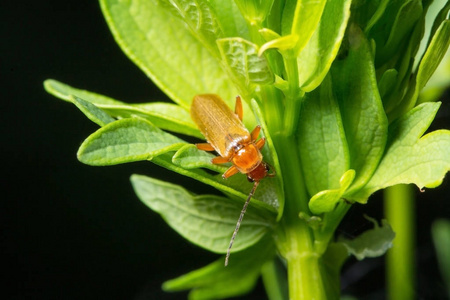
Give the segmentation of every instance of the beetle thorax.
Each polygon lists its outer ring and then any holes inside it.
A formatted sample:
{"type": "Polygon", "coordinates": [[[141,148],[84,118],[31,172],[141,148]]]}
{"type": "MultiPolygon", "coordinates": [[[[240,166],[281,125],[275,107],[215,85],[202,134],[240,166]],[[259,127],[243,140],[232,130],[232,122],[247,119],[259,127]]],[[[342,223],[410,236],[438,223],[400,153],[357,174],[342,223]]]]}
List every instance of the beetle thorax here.
{"type": "Polygon", "coordinates": [[[232,160],[233,163],[240,172],[246,174],[252,171],[260,165],[262,161],[262,155],[257,147],[252,143],[246,144],[240,144],[235,147],[235,151],[232,160]]]}

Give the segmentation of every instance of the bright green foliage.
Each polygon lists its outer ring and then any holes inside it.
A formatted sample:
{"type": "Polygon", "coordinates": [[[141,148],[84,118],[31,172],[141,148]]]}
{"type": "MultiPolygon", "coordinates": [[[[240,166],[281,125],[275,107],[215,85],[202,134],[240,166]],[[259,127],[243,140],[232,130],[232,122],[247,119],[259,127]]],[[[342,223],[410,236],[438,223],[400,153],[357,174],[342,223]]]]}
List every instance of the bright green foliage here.
{"type": "Polygon", "coordinates": [[[90,102],[81,99],[76,97],[77,96],[70,95],[69,97],[70,101],[74,103],[80,110],[82,112],[92,121],[98,125],[100,126],[104,126],[111,122],[115,121],[115,119],[105,112],[90,102]]]}
{"type": "Polygon", "coordinates": [[[345,192],[353,182],[355,175],[355,171],[351,169],[343,174],[340,180],[340,187],[336,189],[327,190],[323,190],[312,197],[309,203],[309,207],[311,211],[316,214],[319,214],[332,211],[337,203],[341,200],[345,192]]]}
{"type": "Polygon", "coordinates": [[[424,103],[410,111],[404,116],[391,124],[389,134],[390,140],[388,141],[387,150],[375,173],[365,187],[352,196],[355,200],[366,201],[369,195],[375,191],[390,186],[403,183],[414,183],[421,189],[424,187],[432,188],[440,185],[446,173],[450,167],[450,134],[448,130],[440,130],[432,132],[420,138],[432,121],[440,105],[439,103],[424,103]]]}
{"type": "MultiPolygon", "coordinates": [[[[146,119],[159,128],[179,133],[199,137],[203,137],[190,117],[189,112],[180,106],[168,103],[159,102],[155,102],[139,104],[129,104],[98,94],[74,88],[54,80],[49,79],[44,82],[45,89],[51,94],[59,98],[76,104],[71,95],[82,101],[86,101],[91,103],[114,118],[127,118],[137,116],[146,119]]],[[[83,113],[88,114],[87,110],[82,110],[83,113]]],[[[96,109],[90,106],[85,109],[96,109]]],[[[94,122],[98,124],[95,120],[94,122]]]]}
{"type": "Polygon", "coordinates": [[[102,166],[144,160],[148,160],[155,156],[160,155],[169,151],[173,151],[178,149],[186,143],[182,140],[163,131],[156,127],[148,121],[138,118],[126,118],[109,123],[93,134],[82,143],[78,152],[78,159],[82,162],[91,165],[102,166]]]}
{"type": "Polygon", "coordinates": [[[320,84],[330,68],[333,61],[337,54],[345,32],[347,22],[350,15],[350,0],[342,0],[340,1],[327,1],[323,13],[322,19],[310,40],[299,54],[297,60],[299,71],[299,79],[300,85],[304,91],[308,92],[313,90],[320,84]],[[322,55],[317,55],[318,51],[322,55]]]}
{"type": "MultiPolygon", "coordinates": [[[[205,47],[206,37],[199,40],[177,15],[172,14],[163,7],[152,1],[100,1],[102,10],[116,40],[123,50],[133,61],[139,67],[168,95],[181,106],[188,109],[190,101],[196,94],[205,93],[213,93],[219,91],[228,91],[220,95],[231,103],[236,94],[232,83],[215,59],[211,46],[205,47]]],[[[190,1],[195,8],[195,1],[190,1]]],[[[199,20],[200,25],[205,19],[199,20]]],[[[201,32],[196,31],[198,36],[201,32]]],[[[202,3],[207,1],[198,1],[202,3]]]]}
{"type": "Polygon", "coordinates": [[[223,60],[226,64],[228,72],[233,79],[237,86],[240,86],[240,90],[244,91],[248,90],[253,91],[256,86],[254,84],[268,84],[273,83],[274,77],[270,69],[264,56],[258,56],[258,46],[240,38],[227,38],[218,40],[217,43],[223,60]]]}
{"type": "MultiPolygon", "coordinates": [[[[168,224],[188,240],[208,250],[219,253],[225,253],[229,242],[229,233],[233,231],[236,224],[235,211],[241,209],[241,203],[238,201],[227,201],[221,197],[211,195],[193,196],[184,189],[179,186],[167,183],[140,175],[132,175],[131,180],[133,187],[141,201],[153,210],[161,214],[168,224]]],[[[240,238],[233,247],[233,251],[238,251],[249,247],[257,242],[270,230],[274,220],[274,215],[263,209],[251,209],[246,217],[246,225],[240,233],[240,238]]]]}
{"type": "Polygon", "coordinates": [[[401,183],[414,183],[420,188],[437,187],[450,169],[450,130],[439,130],[425,134],[440,105],[418,97],[428,81],[436,81],[432,76],[447,53],[450,41],[449,4],[443,4],[430,26],[424,24],[431,1],[407,0],[352,1],[348,0],[224,1],[214,0],[100,0],[102,11],[115,39],[125,53],[174,103],[151,102],[142,104],[130,104],[51,80],[44,81],[45,90],[57,97],[74,104],[91,120],[101,127],[84,141],[78,152],[79,161],[92,165],[109,165],[144,160],[212,186],[222,192],[225,196],[195,195],[180,186],[135,174],[130,179],[138,196],[148,207],[162,216],[172,228],[192,243],[216,253],[225,253],[242,206],[252,186],[241,174],[225,180],[220,175],[230,166],[211,164],[213,154],[202,151],[171,133],[203,138],[189,114],[191,100],[196,94],[217,93],[232,107],[238,93],[244,100],[244,123],[250,130],[259,123],[267,143],[261,152],[276,176],[262,181],[251,201],[233,248],[229,266],[225,268],[221,259],[207,266],[165,283],[163,289],[170,291],[191,289],[190,299],[218,299],[241,295],[250,291],[261,273],[270,297],[277,299],[325,299],[339,299],[339,270],[350,252],[360,259],[381,255],[391,246],[394,233],[385,221],[353,240],[334,241],[335,230],[354,202],[365,204],[375,191],[401,183]],[[287,272],[276,267],[277,253],[284,260],[287,272]],[[425,31],[428,35],[423,53],[418,50],[425,31]]]}
{"type": "Polygon", "coordinates": [[[233,259],[227,268],[224,268],[222,259],[202,268],[186,274],[178,278],[168,281],[163,284],[163,289],[169,291],[176,291],[180,290],[193,289],[189,295],[189,299],[221,299],[244,294],[250,291],[254,286],[261,270],[261,265],[274,258],[275,252],[274,245],[265,238],[253,246],[233,255],[233,259]],[[236,273],[240,275],[236,279],[236,273]]]}
{"type": "Polygon", "coordinates": [[[350,159],[350,168],[355,170],[356,176],[353,184],[349,189],[354,190],[361,188],[369,179],[373,173],[383,153],[387,137],[387,120],[377,88],[373,58],[368,42],[356,26],[353,26],[348,29],[348,56],[342,60],[336,61],[331,73],[336,86],[334,90],[340,106],[341,115],[348,144],[350,159]]]}

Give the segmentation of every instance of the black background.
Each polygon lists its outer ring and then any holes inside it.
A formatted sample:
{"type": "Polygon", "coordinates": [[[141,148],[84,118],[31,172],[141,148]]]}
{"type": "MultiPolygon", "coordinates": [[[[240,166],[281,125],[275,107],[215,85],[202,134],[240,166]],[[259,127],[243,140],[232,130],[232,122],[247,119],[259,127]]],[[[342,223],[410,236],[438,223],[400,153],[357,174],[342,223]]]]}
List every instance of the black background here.
{"type": "MultiPolygon", "coordinates": [[[[149,163],[142,162],[103,168],[90,167],[77,162],[76,152],[83,139],[98,128],[74,107],[45,93],[41,83],[46,79],[53,78],[77,87],[101,93],[126,102],[142,102],[168,100],[120,50],[110,34],[96,1],[79,1],[42,1],[29,4],[0,4],[1,60],[2,152],[3,164],[1,214],[1,252],[3,264],[2,272],[8,279],[2,282],[3,294],[12,299],[186,299],[186,293],[167,294],[161,291],[161,283],[213,261],[217,256],[188,243],[171,230],[159,216],[145,207],[134,194],[129,183],[129,176],[133,173],[143,174],[178,183],[185,179],[149,163]]],[[[442,294],[442,282],[437,272],[434,250],[429,236],[430,224],[437,217],[450,217],[448,199],[449,187],[448,178],[442,187],[422,193],[417,192],[418,261],[419,279],[417,289],[419,297],[437,297],[442,294]]],[[[351,259],[344,268],[343,284],[346,292],[375,299],[383,298],[383,257],[357,262],[351,259]]],[[[371,226],[362,216],[362,212],[379,219],[383,216],[379,192],[366,206],[354,206],[344,221],[339,232],[351,236],[371,226]]],[[[448,100],[432,128],[448,128],[449,110],[448,100]]],[[[264,299],[262,284],[258,283],[256,290],[242,299],[264,299]]],[[[214,191],[188,179],[189,189],[199,193],[214,191]]]]}

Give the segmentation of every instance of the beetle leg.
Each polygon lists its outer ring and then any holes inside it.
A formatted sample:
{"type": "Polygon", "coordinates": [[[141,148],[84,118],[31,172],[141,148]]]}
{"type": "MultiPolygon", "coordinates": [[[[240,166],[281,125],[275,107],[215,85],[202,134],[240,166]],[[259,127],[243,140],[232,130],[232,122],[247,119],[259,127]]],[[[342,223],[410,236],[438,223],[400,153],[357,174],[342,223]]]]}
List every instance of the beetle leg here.
{"type": "Polygon", "coordinates": [[[255,144],[258,149],[261,149],[264,145],[266,140],[264,137],[259,140],[257,141],[256,142],[255,144]]]}
{"type": "Polygon", "coordinates": [[[260,124],[259,126],[258,124],[253,130],[251,133],[251,140],[254,141],[258,138],[261,128],[260,124]]]}
{"type": "Polygon", "coordinates": [[[208,143],[198,143],[194,145],[200,150],[207,151],[212,151],[216,150],[212,147],[212,145],[208,143]]]}
{"type": "Polygon", "coordinates": [[[241,121],[243,120],[243,111],[241,97],[239,96],[236,97],[235,112],[238,116],[241,121]]]}
{"type": "Polygon", "coordinates": [[[224,178],[228,178],[238,173],[238,169],[234,166],[232,166],[221,176],[224,178]]]}
{"type": "Polygon", "coordinates": [[[214,158],[210,161],[214,164],[223,164],[229,162],[229,159],[225,157],[219,156],[218,156],[214,158]]]}

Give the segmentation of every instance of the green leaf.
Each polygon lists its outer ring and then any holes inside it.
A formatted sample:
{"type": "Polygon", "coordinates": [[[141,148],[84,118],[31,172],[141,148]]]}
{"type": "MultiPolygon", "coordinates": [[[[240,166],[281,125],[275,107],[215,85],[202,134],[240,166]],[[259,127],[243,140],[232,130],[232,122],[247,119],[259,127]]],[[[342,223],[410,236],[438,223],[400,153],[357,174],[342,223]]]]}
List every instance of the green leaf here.
{"type": "Polygon", "coordinates": [[[100,126],[104,126],[110,123],[115,121],[115,119],[110,116],[105,112],[97,107],[93,104],[89,102],[83,100],[77,97],[71,96],[71,99],[74,104],[92,121],[100,126]]]}
{"type": "Polygon", "coordinates": [[[388,60],[397,52],[404,42],[404,39],[410,35],[419,19],[421,18],[423,10],[421,0],[409,0],[404,3],[399,10],[397,14],[394,22],[390,30],[389,37],[385,44],[377,44],[377,54],[376,54],[378,62],[384,62],[388,60]]]}
{"type": "Polygon", "coordinates": [[[378,87],[381,99],[384,99],[393,92],[398,76],[398,71],[394,69],[387,69],[383,74],[381,78],[378,83],[378,87]]]}
{"type": "MultiPolygon", "coordinates": [[[[222,178],[221,174],[216,175],[212,175],[200,169],[184,169],[178,165],[177,154],[172,159],[172,155],[165,154],[152,158],[152,162],[167,169],[189,177],[214,187],[231,197],[241,199],[242,206],[252,187],[252,184],[248,182],[246,176],[239,174],[226,179],[222,178]]],[[[276,192],[275,181],[268,178],[261,183],[251,201],[256,206],[271,211],[275,213],[279,205],[276,192]]],[[[214,170],[215,166],[209,166],[208,169],[214,170]]],[[[186,148],[180,149],[184,152],[186,148]]]]}
{"type": "Polygon", "coordinates": [[[215,12],[222,29],[225,37],[234,37],[239,36],[244,38],[249,39],[249,34],[247,26],[245,20],[241,14],[239,9],[234,1],[213,0],[209,0],[210,5],[212,6],[215,12]]]}
{"type": "Polygon", "coordinates": [[[440,185],[445,175],[450,169],[450,130],[439,130],[429,133],[422,137],[422,135],[431,123],[441,103],[423,103],[412,110],[408,113],[391,124],[389,128],[389,139],[384,156],[372,177],[365,187],[350,197],[351,199],[361,202],[365,202],[372,193],[378,190],[401,183],[407,184],[412,183],[416,184],[420,189],[427,187],[431,188],[440,185]]]}
{"type": "Polygon", "coordinates": [[[106,96],[95,93],[85,90],[78,89],[65,84],[56,80],[50,79],[44,80],[44,87],[47,92],[52,95],[60,99],[73,103],[73,98],[70,96],[75,96],[88,102],[92,103],[98,107],[101,105],[125,105],[125,103],[106,96]]]}
{"type": "Polygon", "coordinates": [[[294,57],[297,57],[309,41],[316,29],[321,18],[327,0],[318,0],[314,1],[308,0],[298,0],[296,5],[294,14],[292,24],[291,34],[297,37],[297,41],[296,45],[294,49],[294,57]]]}
{"type": "Polygon", "coordinates": [[[218,50],[215,41],[219,38],[223,37],[223,33],[218,22],[214,11],[211,7],[208,1],[204,0],[156,0],[156,2],[166,8],[175,16],[180,18],[187,24],[194,36],[206,46],[213,54],[218,55],[218,50]]]}
{"type": "Polygon", "coordinates": [[[311,199],[309,203],[309,207],[312,213],[319,214],[332,211],[335,207],[337,203],[341,200],[345,192],[352,183],[354,179],[355,175],[355,170],[349,170],[343,174],[340,180],[340,188],[322,191],[314,195],[311,199]]]}
{"type": "Polygon", "coordinates": [[[387,6],[390,1],[391,0],[381,0],[376,8],[376,10],[374,14],[373,14],[365,27],[365,31],[366,35],[370,31],[374,24],[376,24],[383,15],[385,12],[387,6]]]}
{"type": "Polygon", "coordinates": [[[246,93],[251,93],[254,89],[253,84],[268,84],[274,82],[274,76],[268,66],[268,64],[264,56],[258,56],[258,46],[241,38],[225,38],[217,41],[221,55],[227,69],[235,80],[236,84],[241,85],[241,89],[250,91],[246,93]]]}
{"type": "Polygon", "coordinates": [[[341,238],[340,237],[338,241],[344,245],[347,249],[349,253],[354,255],[359,261],[367,257],[376,257],[384,255],[387,250],[392,247],[392,242],[395,237],[395,234],[387,221],[383,219],[381,222],[382,226],[380,227],[375,219],[370,218],[366,216],[366,218],[374,224],[374,228],[366,231],[359,236],[352,240],[341,238]]]}
{"type": "Polygon", "coordinates": [[[221,165],[214,164],[210,161],[216,156],[212,154],[205,151],[199,150],[195,145],[189,144],[179,149],[173,157],[172,160],[173,163],[185,169],[207,168],[220,173],[224,173],[228,168],[221,165]]]}
{"type": "MultiPolygon", "coordinates": [[[[211,251],[218,253],[226,252],[240,212],[242,208],[242,202],[212,195],[194,196],[180,186],[139,175],[132,175],[131,180],[134,189],[140,200],[150,208],[161,215],[170,226],[181,235],[192,243],[211,251]]],[[[239,234],[232,248],[232,252],[239,251],[257,243],[262,237],[270,231],[273,224],[274,217],[269,211],[256,208],[252,202],[243,220],[239,234]]]]}
{"type": "Polygon", "coordinates": [[[141,0],[132,1],[110,0],[100,0],[101,8],[115,39],[127,56],[172,99],[184,108],[189,109],[190,102],[195,95],[207,93],[220,93],[223,99],[232,99],[237,93],[228,77],[223,71],[218,61],[191,32],[180,19],[167,12],[163,7],[156,5],[153,1],[141,0]]]}
{"type": "Polygon", "coordinates": [[[331,76],[327,76],[319,88],[310,93],[306,94],[299,119],[299,127],[297,131],[297,135],[298,147],[306,183],[309,194],[313,195],[321,191],[339,187],[340,178],[349,167],[349,152],[338,104],[333,92],[331,76]]]}
{"type": "Polygon", "coordinates": [[[334,0],[332,1],[327,1],[323,13],[320,23],[309,41],[299,55],[297,59],[300,87],[306,92],[312,91],[322,82],[337,54],[342,41],[350,14],[350,0],[334,0]]]}
{"type": "Polygon", "coordinates": [[[350,156],[350,169],[355,169],[356,177],[348,192],[356,191],[366,184],[375,170],[383,154],[387,138],[387,120],[379,94],[377,84],[370,45],[359,28],[353,25],[349,29],[348,35],[349,41],[349,50],[348,55],[343,61],[335,61],[332,68],[333,85],[339,104],[350,156]]]}
{"type": "Polygon", "coordinates": [[[450,42],[450,19],[442,22],[432,39],[418,67],[417,74],[410,81],[410,86],[407,94],[402,99],[401,103],[392,113],[391,119],[394,119],[409,111],[410,109],[416,105],[420,93],[439,65],[449,48],[450,42]]]}
{"type": "Polygon", "coordinates": [[[434,221],[432,225],[432,236],[435,248],[439,267],[444,283],[446,283],[446,288],[450,297],[450,254],[448,250],[450,249],[450,221],[443,219],[439,219],[434,221]]]}
{"type": "MultiPolygon", "coordinates": [[[[438,13],[437,10],[436,13],[433,24],[430,31],[430,36],[434,36],[436,31],[441,25],[444,20],[448,20],[449,19],[450,7],[450,2],[446,2],[445,0],[441,0],[431,4],[430,6],[430,10],[436,10],[440,7],[442,7],[441,8],[438,13]],[[433,6],[434,4],[434,8],[431,8],[433,6]]],[[[430,15],[430,19],[432,14],[430,12],[427,16],[427,19],[430,15]]],[[[429,39],[428,42],[431,42],[431,39],[429,39]]]]}
{"type": "Polygon", "coordinates": [[[235,2],[239,8],[240,11],[249,24],[256,24],[254,23],[260,24],[264,21],[269,13],[272,6],[275,0],[235,0],[235,2]]]}
{"type": "Polygon", "coordinates": [[[255,245],[243,251],[233,254],[230,258],[230,262],[227,267],[223,267],[224,261],[223,259],[218,260],[213,263],[202,268],[191,272],[177,278],[167,281],[163,285],[164,291],[176,291],[192,289],[189,295],[189,300],[212,299],[222,299],[242,295],[253,289],[259,276],[262,265],[274,257],[275,253],[275,246],[265,238],[255,245]]]}
{"type": "Polygon", "coordinates": [[[421,103],[428,102],[435,102],[439,100],[446,90],[450,85],[450,46],[440,64],[426,85],[422,90],[419,95],[416,105],[421,103]]]}
{"type": "Polygon", "coordinates": [[[80,147],[77,154],[79,160],[86,164],[96,166],[103,166],[150,159],[169,151],[173,151],[178,149],[186,143],[178,138],[162,131],[149,122],[139,118],[130,118],[116,121],[106,125],[94,133],[85,140],[80,147]]]}
{"type": "Polygon", "coordinates": [[[77,89],[57,81],[53,80],[46,80],[44,83],[45,89],[51,94],[61,99],[76,104],[71,97],[72,95],[93,104],[98,108],[107,113],[111,116],[117,118],[128,118],[138,116],[148,120],[159,128],[196,137],[203,138],[197,127],[191,119],[188,111],[177,105],[169,103],[163,103],[157,102],[137,104],[129,104],[98,94],[84,90],[77,89]]]}
{"type": "MultiPolygon", "coordinates": [[[[390,123],[393,120],[400,115],[394,111],[399,105],[405,96],[405,93],[410,86],[413,76],[412,74],[413,70],[413,60],[411,59],[421,39],[421,27],[417,26],[414,31],[409,40],[409,44],[404,46],[402,51],[398,50],[389,63],[387,63],[384,67],[390,68],[392,66],[397,72],[394,85],[391,92],[383,97],[383,104],[390,123]]],[[[402,115],[406,111],[401,111],[402,115]]],[[[380,90],[380,96],[383,91],[380,90]]]]}
{"type": "Polygon", "coordinates": [[[293,48],[297,42],[297,38],[293,35],[281,36],[277,33],[267,28],[264,28],[259,31],[260,33],[266,41],[260,48],[258,52],[259,56],[263,55],[264,52],[269,49],[278,49],[282,54],[288,55],[288,52],[284,52],[284,50],[288,50],[293,48]]]}
{"type": "Polygon", "coordinates": [[[414,86],[414,94],[410,100],[409,99],[410,106],[415,104],[420,93],[427,83],[441,62],[448,50],[450,43],[450,19],[442,22],[432,39],[429,46],[426,51],[419,65],[416,78],[416,82],[414,86]]]}

